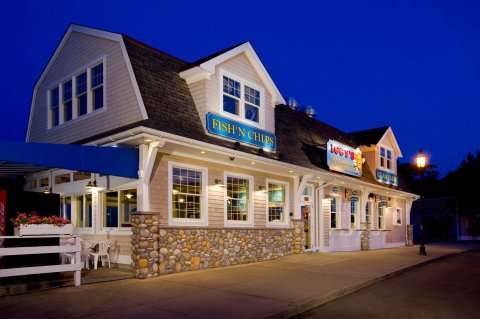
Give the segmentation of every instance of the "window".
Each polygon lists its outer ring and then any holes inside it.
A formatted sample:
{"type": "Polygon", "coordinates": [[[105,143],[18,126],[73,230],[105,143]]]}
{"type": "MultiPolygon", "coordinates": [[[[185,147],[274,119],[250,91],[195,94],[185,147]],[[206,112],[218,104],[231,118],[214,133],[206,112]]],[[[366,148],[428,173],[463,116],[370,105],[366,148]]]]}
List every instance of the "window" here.
{"type": "Polygon", "coordinates": [[[56,175],[54,181],[56,185],[60,184],[69,183],[71,180],[70,173],[65,173],[67,174],[56,175]]]}
{"type": "Polygon", "coordinates": [[[137,205],[137,193],[135,188],[130,190],[113,191],[102,194],[103,202],[103,227],[111,228],[124,227],[131,227],[131,221],[130,219],[131,213],[136,211],[137,205]]]}
{"type": "Polygon", "coordinates": [[[105,107],[105,82],[104,62],[97,63],[78,72],[62,82],[48,92],[49,106],[48,110],[49,112],[49,128],[55,127],[71,121],[105,107]]]}
{"type": "Polygon", "coordinates": [[[92,105],[94,111],[103,107],[103,98],[104,94],[103,89],[103,63],[100,63],[92,68],[91,71],[91,77],[92,99],[92,105]]]}
{"type": "Polygon", "coordinates": [[[207,179],[207,170],[203,168],[184,164],[169,163],[169,191],[170,195],[169,208],[170,212],[169,219],[169,223],[174,224],[206,225],[207,219],[206,213],[207,179]]]}
{"type": "Polygon", "coordinates": [[[260,123],[261,92],[249,85],[244,84],[240,81],[235,80],[227,76],[223,76],[223,111],[237,116],[253,122],[260,123]]]}
{"type": "Polygon", "coordinates": [[[357,227],[357,211],[358,204],[357,200],[350,200],[350,228],[352,229],[356,229],[357,227]]]}
{"type": "Polygon", "coordinates": [[[390,150],[388,150],[383,147],[381,147],[380,150],[380,163],[381,167],[384,167],[388,169],[391,169],[392,159],[392,151],[390,150]]]}
{"type": "Polygon", "coordinates": [[[29,189],[33,189],[37,188],[37,179],[33,179],[28,181],[28,185],[29,189]]]}
{"type": "Polygon", "coordinates": [[[76,77],[76,87],[77,109],[77,116],[81,116],[87,114],[87,73],[83,72],[76,77]]]}
{"type": "Polygon", "coordinates": [[[402,210],[399,208],[395,208],[393,219],[393,225],[400,226],[402,225],[402,210]]]}
{"type": "Polygon", "coordinates": [[[63,112],[64,120],[62,121],[66,122],[72,120],[73,116],[72,92],[72,80],[69,80],[63,84],[63,96],[62,100],[63,104],[63,112]]]}
{"type": "Polygon", "coordinates": [[[330,217],[330,228],[334,229],[339,228],[338,222],[339,210],[339,199],[335,197],[331,198],[330,217]]]}
{"type": "Polygon", "coordinates": [[[91,178],[91,173],[81,172],[75,171],[77,172],[73,172],[73,179],[74,183],[76,181],[87,180],[91,178]]]}
{"type": "Polygon", "coordinates": [[[47,177],[43,178],[42,177],[39,181],[40,185],[40,187],[45,187],[49,186],[49,178],[47,177]]]}
{"type": "Polygon", "coordinates": [[[384,224],[385,219],[385,215],[386,203],[384,202],[380,202],[378,206],[378,223],[377,225],[378,229],[384,229],[385,223],[384,224]]]}
{"type": "Polygon", "coordinates": [[[61,216],[70,220],[71,220],[72,198],[69,196],[67,197],[62,197],[60,200],[60,216],[61,216]]]}
{"type": "Polygon", "coordinates": [[[54,127],[59,125],[59,87],[56,87],[50,91],[50,110],[51,118],[50,116],[51,123],[51,127],[54,127]]]}
{"type": "Polygon", "coordinates": [[[286,199],[288,195],[287,192],[287,188],[288,184],[276,182],[268,182],[268,223],[286,223],[287,214],[287,201],[286,199]]]}
{"type": "Polygon", "coordinates": [[[235,224],[248,224],[251,220],[250,215],[252,210],[251,203],[251,193],[253,181],[251,177],[236,175],[226,175],[226,183],[225,187],[226,193],[226,223],[235,224]]]}
{"type": "Polygon", "coordinates": [[[80,195],[76,196],[76,227],[81,228],[85,228],[92,227],[92,194],[86,194],[84,195],[80,195]]]}
{"type": "Polygon", "coordinates": [[[366,204],[366,214],[365,216],[366,220],[365,220],[368,225],[370,225],[371,221],[372,211],[372,204],[369,200],[366,204]]]}

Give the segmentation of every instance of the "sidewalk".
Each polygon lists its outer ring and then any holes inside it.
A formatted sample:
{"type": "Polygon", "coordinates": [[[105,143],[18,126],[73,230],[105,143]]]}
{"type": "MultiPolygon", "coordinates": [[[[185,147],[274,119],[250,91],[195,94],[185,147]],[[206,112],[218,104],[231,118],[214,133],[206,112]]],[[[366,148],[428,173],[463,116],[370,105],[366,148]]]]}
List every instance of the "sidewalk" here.
{"type": "Polygon", "coordinates": [[[480,243],[445,244],[427,245],[428,256],[418,256],[418,246],[362,252],[322,253],[310,253],[291,256],[267,262],[169,275],[147,280],[130,279],[118,281],[55,289],[12,296],[0,297],[1,318],[74,318],[78,317],[93,318],[129,318],[143,316],[150,318],[285,318],[307,310],[376,282],[403,272],[413,267],[468,250],[480,248],[480,243]]]}

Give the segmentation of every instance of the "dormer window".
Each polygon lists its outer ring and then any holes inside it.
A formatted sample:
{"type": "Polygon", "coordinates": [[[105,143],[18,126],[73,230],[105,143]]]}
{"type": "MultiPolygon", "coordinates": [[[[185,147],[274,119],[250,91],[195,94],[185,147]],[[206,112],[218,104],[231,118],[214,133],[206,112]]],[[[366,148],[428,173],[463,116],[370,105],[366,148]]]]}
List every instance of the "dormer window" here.
{"type": "Polygon", "coordinates": [[[239,117],[256,123],[260,123],[261,92],[250,85],[246,84],[227,76],[223,76],[223,112],[229,113],[239,117]]]}
{"type": "Polygon", "coordinates": [[[380,150],[380,163],[381,167],[388,168],[386,169],[391,169],[392,154],[391,150],[386,149],[383,147],[381,147],[380,150]]]}

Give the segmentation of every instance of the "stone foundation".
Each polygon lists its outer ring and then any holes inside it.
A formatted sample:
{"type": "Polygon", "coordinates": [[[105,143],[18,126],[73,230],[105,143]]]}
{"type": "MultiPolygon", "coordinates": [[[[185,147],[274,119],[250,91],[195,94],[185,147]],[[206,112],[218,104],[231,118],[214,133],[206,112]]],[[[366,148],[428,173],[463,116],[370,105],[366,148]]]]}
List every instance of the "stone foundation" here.
{"type": "Polygon", "coordinates": [[[155,213],[145,213],[139,212],[132,215],[132,270],[135,274],[135,277],[141,279],[154,277],[159,275],[158,266],[159,261],[158,244],[158,227],[159,215],[155,213]]]}
{"type": "Polygon", "coordinates": [[[361,240],[361,249],[362,251],[366,251],[370,250],[370,223],[364,222],[361,223],[361,228],[363,229],[360,240],[361,240]]]}
{"type": "Polygon", "coordinates": [[[413,225],[407,225],[407,246],[412,246],[413,244],[413,225]]]}
{"type": "Polygon", "coordinates": [[[298,219],[293,220],[292,218],[293,232],[293,253],[295,254],[299,254],[304,252],[305,250],[305,238],[304,221],[300,219],[296,220],[298,219]]]}
{"type": "Polygon", "coordinates": [[[159,232],[159,273],[163,274],[234,265],[270,260],[291,254],[293,249],[292,229],[203,229],[181,228],[161,228],[159,232]]]}

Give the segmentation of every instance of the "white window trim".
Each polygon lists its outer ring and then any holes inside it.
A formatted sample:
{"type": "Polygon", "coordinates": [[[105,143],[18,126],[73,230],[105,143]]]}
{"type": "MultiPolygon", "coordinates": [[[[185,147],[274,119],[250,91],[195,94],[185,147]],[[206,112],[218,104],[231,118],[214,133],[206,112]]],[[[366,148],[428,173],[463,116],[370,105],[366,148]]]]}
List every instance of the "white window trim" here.
{"type": "Polygon", "coordinates": [[[392,217],[392,222],[393,226],[403,226],[403,210],[399,207],[393,207],[394,213],[392,217]],[[399,224],[397,223],[395,218],[393,217],[396,217],[398,213],[396,212],[399,211],[400,217],[400,222],[399,224]]]}
{"type": "Polygon", "coordinates": [[[335,218],[336,216],[336,223],[337,227],[336,228],[332,228],[331,225],[331,215],[332,213],[331,208],[331,204],[330,202],[329,221],[329,229],[333,230],[337,230],[342,228],[341,225],[341,209],[342,201],[340,196],[331,196],[331,200],[334,199],[338,200],[337,201],[336,210],[335,218]]]}
{"type": "Polygon", "coordinates": [[[226,171],[224,171],[224,185],[225,183],[224,190],[224,227],[254,227],[254,176],[247,175],[226,171]],[[248,213],[246,221],[232,221],[227,219],[227,177],[233,177],[245,179],[249,181],[249,194],[248,213]]]}
{"type": "Polygon", "coordinates": [[[289,186],[290,186],[288,182],[271,179],[266,179],[266,183],[265,187],[266,191],[265,197],[266,211],[266,223],[267,227],[287,227],[290,223],[290,218],[289,213],[290,209],[290,205],[289,201],[290,197],[290,190],[289,186]],[[269,200],[269,188],[268,186],[270,183],[284,185],[285,187],[285,197],[284,218],[284,222],[273,221],[269,221],[269,212],[268,208],[269,200]]]}
{"type": "Polygon", "coordinates": [[[396,171],[394,168],[396,162],[396,158],[392,148],[383,145],[379,145],[378,152],[378,161],[379,167],[383,170],[388,171],[386,172],[396,173],[396,171]],[[381,152],[381,148],[384,148],[385,150],[385,166],[381,166],[381,157],[382,159],[381,152]],[[390,151],[392,155],[390,168],[387,168],[387,151],[390,151]]]}
{"type": "Polygon", "coordinates": [[[220,84],[219,89],[220,96],[219,103],[219,113],[223,116],[242,123],[262,129],[265,129],[265,89],[229,72],[223,69],[220,69],[219,74],[220,79],[219,80],[220,84]],[[223,77],[225,76],[240,83],[241,90],[240,95],[239,115],[232,114],[223,110],[223,77]],[[244,104],[245,102],[244,91],[245,93],[244,87],[246,85],[260,92],[259,122],[252,121],[245,118],[245,108],[244,104]]]}
{"type": "Polygon", "coordinates": [[[47,131],[54,130],[69,124],[72,123],[77,123],[79,120],[88,118],[97,114],[105,112],[107,108],[106,100],[107,92],[107,71],[106,55],[96,59],[92,62],[85,65],[71,73],[71,75],[53,83],[47,86],[48,87],[46,101],[47,99],[47,131]],[[103,64],[103,107],[94,111],[92,108],[93,107],[92,94],[93,90],[91,86],[91,69],[102,62],[103,64]],[[87,113],[78,117],[77,108],[76,78],[79,74],[87,72],[87,113]],[[72,79],[72,119],[66,122],[64,121],[63,84],[72,79]],[[50,104],[50,91],[57,87],[59,88],[59,124],[56,126],[52,126],[50,104]]]}
{"type": "MultiPolygon", "coordinates": [[[[79,227],[76,223],[78,217],[79,211],[77,211],[77,196],[83,196],[85,199],[85,196],[90,195],[92,196],[92,207],[94,207],[94,197],[95,195],[93,191],[90,193],[72,194],[72,206],[73,204],[72,211],[72,223],[74,223],[76,230],[79,234],[92,234],[96,233],[94,231],[96,227],[97,222],[96,221],[95,212],[93,208],[92,210],[92,226],[90,227],[79,227]]],[[[85,206],[86,201],[82,202],[85,206]]]]}
{"type": "MultiPolygon", "coordinates": [[[[103,189],[98,191],[98,216],[99,214],[98,223],[98,234],[105,234],[109,233],[116,234],[124,234],[127,232],[131,233],[131,227],[124,227],[120,226],[116,227],[109,227],[103,226],[104,222],[104,208],[105,210],[104,201],[104,197],[107,192],[117,192],[119,195],[117,201],[119,206],[120,204],[120,192],[127,190],[136,190],[136,187],[126,187],[122,188],[117,188],[109,190],[103,189]]],[[[138,206],[138,195],[137,197],[137,208],[138,206]]],[[[120,209],[120,206],[117,208],[120,209]]]]}
{"type": "Polygon", "coordinates": [[[208,168],[179,162],[169,161],[168,164],[168,186],[167,190],[168,202],[168,222],[169,226],[208,226],[208,168]],[[201,218],[197,220],[191,219],[173,218],[173,205],[172,201],[173,185],[173,167],[183,168],[195,170],[202,172],[202,193],[201,212],[200,214],[201,218]]]}
{"type": "Polygon", "coordinates": [[[383,211],[382,222],[380,226],[379,227],[379,223],[380,213],[379,215],[380,209],[379,203],[378,202],[376,206],[377,206],[376,212],[377,212],[375,221],[375,225],[377,230],[385,230],[386,228],[386,220],[387,206],[383,206],[383,211]]]}

